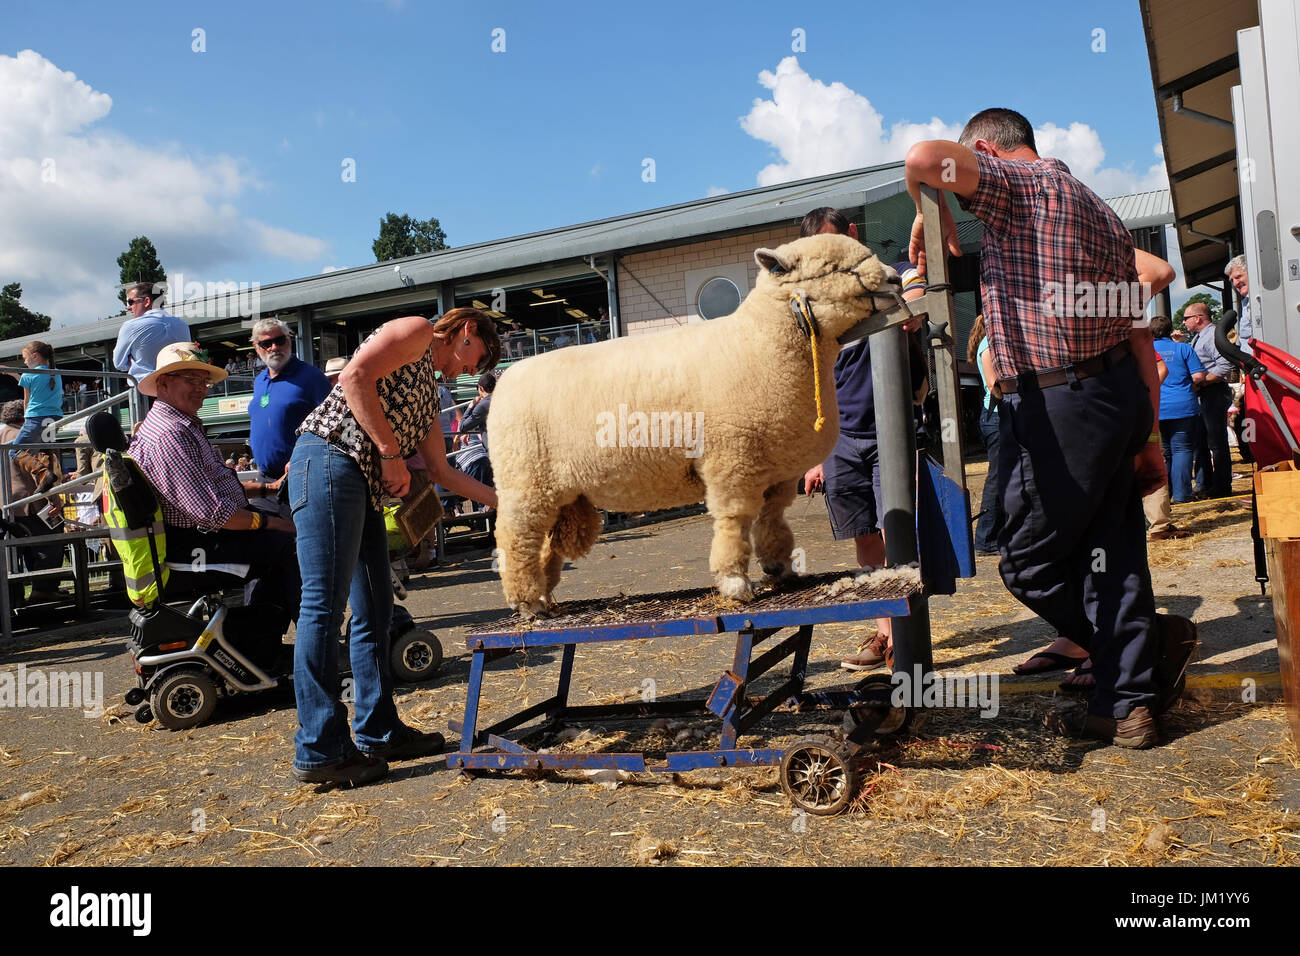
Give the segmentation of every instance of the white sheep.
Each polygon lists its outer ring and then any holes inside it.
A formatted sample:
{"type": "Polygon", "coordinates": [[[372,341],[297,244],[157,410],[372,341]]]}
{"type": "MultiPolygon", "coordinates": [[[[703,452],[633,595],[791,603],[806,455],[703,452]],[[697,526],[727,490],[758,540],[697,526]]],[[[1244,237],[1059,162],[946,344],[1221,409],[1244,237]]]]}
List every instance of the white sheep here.
{"type": "Polygon", "coordinates": [[[794,538],[783,514],[795,497],[799,476],[829,455],[839,432],[833,368],[841,335],[868,316],[897,303],[898,276],[863,245],[844,235],[812,235],[754,255],[761,269],[755,287],[732,315],[636,338],[623,338],[537,355],[506,370],[494,393],[487,421],[499,506],[496,534],[506,601],[527,618],[549,610],[564,560],[586,554],[601,533],[600,509],[617,512],[657,510],[705,501],[715,524],[709,565],[722,596],[744,601],[754,595],[749,578],[750,538],[764,573],[777,578],[790,576],[794,538]],[[792,296],[803,292],[813,317],[819,390],[814,387],[813,337],[801,329],[791,306],[792,296]]]}

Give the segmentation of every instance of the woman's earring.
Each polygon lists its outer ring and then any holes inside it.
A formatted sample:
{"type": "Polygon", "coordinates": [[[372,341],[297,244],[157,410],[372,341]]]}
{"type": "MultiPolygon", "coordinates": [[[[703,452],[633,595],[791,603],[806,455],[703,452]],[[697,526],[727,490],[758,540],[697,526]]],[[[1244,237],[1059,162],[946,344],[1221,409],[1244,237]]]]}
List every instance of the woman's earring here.
{"type": "Polygon", "coordinates": [[[465,346],[469,346],[471,344],[471,340],[469,338],[465,338],[463,343],[465,346]]]}

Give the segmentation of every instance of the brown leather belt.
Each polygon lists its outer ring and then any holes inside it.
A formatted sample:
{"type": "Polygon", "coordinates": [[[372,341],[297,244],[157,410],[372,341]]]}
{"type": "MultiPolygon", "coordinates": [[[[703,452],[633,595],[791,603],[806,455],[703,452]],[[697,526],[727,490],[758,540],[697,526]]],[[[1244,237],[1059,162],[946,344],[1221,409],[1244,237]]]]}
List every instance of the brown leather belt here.
{"type": "Polygon", "coordinates": [[[1096,375],[1115,366],[1131,354],[1131,344],[1126,341],[1101,354],[1074,364],[1039,372],[1026,372],[1016,377],[998,380],[997,384],[1004,394],[1015,393],[1023,386],[1035,386],[1040,389],[1061,385],[1069,382],[1071,371],[1075,379],[1082,379],[1096,375]]]}

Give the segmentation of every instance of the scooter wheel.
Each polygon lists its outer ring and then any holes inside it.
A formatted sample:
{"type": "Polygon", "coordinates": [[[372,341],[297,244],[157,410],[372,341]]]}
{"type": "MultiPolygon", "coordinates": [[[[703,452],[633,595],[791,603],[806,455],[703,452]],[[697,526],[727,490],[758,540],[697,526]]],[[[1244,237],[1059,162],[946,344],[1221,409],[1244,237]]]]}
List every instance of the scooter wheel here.
{"type": "Polygon", "coordinates": [[[151,706],[160,723],[170,730],[187,729],[201,724],[210,718],[217,706],[217,688],[211,677],[202,670],[186,668],[169,673],[155,685],[151,693],[151,706]]]}
{"type": "Polygon", "coordinates": [[[146,696],[144,690],[138,687],[134,687],[127,691],[125,695],[125,702],[130,706],[135,706],[143,702],[146,696]]]}
{"type": "Polygon", "coordinates": [[[149,706],[145,705],[136,710],[134,714],[136,721],[142,724],[150,723],[153,719],[153,712],[149,706]]]}
{"type": "Polygon", "coordinates": [[[394,677],[404,683],[417,683],[430,679],[439,669],[443,659],[443,650],[436,635],[415,627],[392,641],[390,662],[394,677]]]}

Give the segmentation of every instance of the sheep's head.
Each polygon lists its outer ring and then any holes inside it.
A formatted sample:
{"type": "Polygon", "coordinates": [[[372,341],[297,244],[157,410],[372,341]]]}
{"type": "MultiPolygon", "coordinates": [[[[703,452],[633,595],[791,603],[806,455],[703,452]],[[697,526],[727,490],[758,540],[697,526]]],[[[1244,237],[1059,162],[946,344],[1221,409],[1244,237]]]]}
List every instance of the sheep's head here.
{"type": "Polygon", "coordinates": [[[815,318],[819,335],[837,337],[876,311],[891,308],[899,302],[900,278],[893,269],[881,263],[870,249],[848,236],[836,234],[821,234],[798,239],[774,249],[758,249],[754,255],[760,269],[755,290],[780,301],[784,309],[792,294],[804,292],[815,318]]]}

